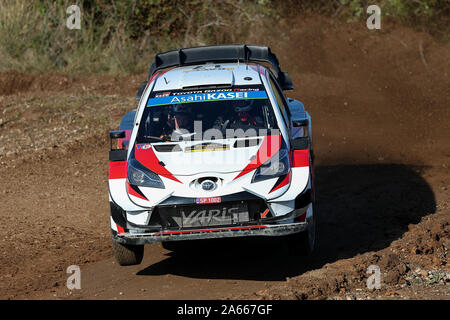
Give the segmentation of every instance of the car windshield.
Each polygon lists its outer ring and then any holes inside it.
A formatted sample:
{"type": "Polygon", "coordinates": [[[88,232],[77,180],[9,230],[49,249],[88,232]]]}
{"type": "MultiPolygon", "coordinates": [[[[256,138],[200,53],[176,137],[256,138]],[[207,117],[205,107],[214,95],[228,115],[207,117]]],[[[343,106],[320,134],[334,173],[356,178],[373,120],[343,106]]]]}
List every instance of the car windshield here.
{"type": "Polygon", "coordinates": [[[263,86],[249,86],[247,87],[235,87],[224,89],[209,89],[190,91],[182,91],[152,92],[148,101],[140,125],[137,139],[137,143],[161,141],[204,140],[249,136],[255,136],[267,134],[268,130],[278,129],[271,105],[263,86]]]}

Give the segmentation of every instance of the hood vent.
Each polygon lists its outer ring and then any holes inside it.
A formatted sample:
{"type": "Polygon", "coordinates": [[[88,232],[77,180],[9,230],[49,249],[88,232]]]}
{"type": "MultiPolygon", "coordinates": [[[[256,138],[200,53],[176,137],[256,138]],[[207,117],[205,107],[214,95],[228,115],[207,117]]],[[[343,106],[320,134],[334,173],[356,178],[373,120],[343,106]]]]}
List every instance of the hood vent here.
{"type": "Polygon", "coordinates": [[[260,139],[257,138],[254,138],[250,139],[236,140],[233,146],[235,148],[240,148],[253,147],[257,146],[260,142],[260,139]]]}
{"type": "Polygon", "coordinates": [[[178,152],[182,151],[181,147],[177,144],[163,144],[159,145],[153,145],[154,149],[158,152],[178,152]]]}

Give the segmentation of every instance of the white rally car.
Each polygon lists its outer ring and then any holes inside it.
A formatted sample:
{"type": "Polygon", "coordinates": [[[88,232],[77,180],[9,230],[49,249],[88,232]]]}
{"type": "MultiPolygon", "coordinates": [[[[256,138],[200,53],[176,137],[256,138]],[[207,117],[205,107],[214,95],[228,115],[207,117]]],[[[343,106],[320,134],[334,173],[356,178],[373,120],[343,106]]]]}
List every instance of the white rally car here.
{"type": "Polygon", "coordinates": [[[310,116],[299,101],[285,97],[283,90],[291,90],[293,86],[288,74],[281,71],[277,58],[267,47],[240,45],[224,45],[181,49],[156,55],[147,80],[140,86],[137,97],[139,101],[137,109],[126,114],[122,120],[119,131],[110,131],[111,144],[109,168],[109,197],[111,212],[110,219],[114,254],[120,265],[138,264],[142,261],[145,244],[161,242],[166,249],[173,249],[187,240],[238,237],[243,241],[249,236],[275,236],[284,238],[293,254],[310,254],[316,245],[316,225],[314,217],[313,157],[310,116]]]}

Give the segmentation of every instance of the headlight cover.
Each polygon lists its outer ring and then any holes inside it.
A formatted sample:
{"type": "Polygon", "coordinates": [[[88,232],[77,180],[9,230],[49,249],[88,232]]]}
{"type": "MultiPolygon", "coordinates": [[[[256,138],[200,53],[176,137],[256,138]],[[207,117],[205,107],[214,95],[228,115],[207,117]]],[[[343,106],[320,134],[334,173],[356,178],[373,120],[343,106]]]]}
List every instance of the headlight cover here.
{"type": "Polygon", "coordinates": [[[144,167],[141,163],[134,159],[128,160],[128,179],[129,183],[135,185],[145,187],[162,188],[163,190],[164,185],[160,177],[155,173],[144,167]]]}
{"type": "Polygon", "coordinates": [[[282,176],[288,173],[290,169],[289,162],[289,154],[286,149],[282,149],[263,164],[256,170],[254,175],[252,179],[252,183],[261,181],[277,177],[282,176]]]}

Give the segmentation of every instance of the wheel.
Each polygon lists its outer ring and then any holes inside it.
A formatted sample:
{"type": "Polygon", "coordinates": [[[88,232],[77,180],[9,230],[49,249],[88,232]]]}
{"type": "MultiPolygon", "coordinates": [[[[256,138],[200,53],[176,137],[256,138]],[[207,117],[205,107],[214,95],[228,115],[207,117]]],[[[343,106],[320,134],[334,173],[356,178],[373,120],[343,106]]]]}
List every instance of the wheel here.
{"type": "Polygon", "coordinates": [[[113,240],[112,241],[112,247],[114,255],[118,263],[122,266],[137,265],[141,263],[144,255],[144,245],[130,245],[122,244],[113,240]]]}
{"type": "Polygon", "coordinates": [[[315,231],[315,226],[312,226],[311,230],[308,230],[291,235],[287,238],[288,244],[289,254],[293,256],[307,256],[312,255],[315,249],[316,238],[315,231]]]}
{"type": "MultiPolygon", "coordinates": [[[[310,176],[312,179],[311,187],[312,197],[312,204],[310,208],[307,212],[311,209],[312,213],[310,217],[306,219],[307,223],[307,229],[302,232],[288,236],[288,250],[291,255],[300,256],[308,256],[313,254],[317,246],[318,240],[318,234],[317,230],[318,222],[318,213],[315,199],[316,197],[315,192],[314,181],[313,166],[310,166],[310,176]]],[[[310,157],[310,163],[312,163],[312,159],[310,157]]]]}
{"type": "Polygon", "coordinates": [[[289,236],[287,237],[289,254],[295,256],[308,256],[313,254],[316,248],[317,240],[317,222],[315,218],[313,206],[312,211],[313,209],[313,215],[307,219],[308,225],[306,230],[289,236]]]}

